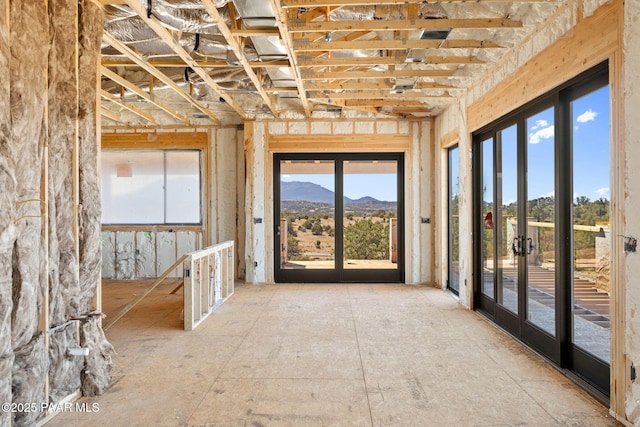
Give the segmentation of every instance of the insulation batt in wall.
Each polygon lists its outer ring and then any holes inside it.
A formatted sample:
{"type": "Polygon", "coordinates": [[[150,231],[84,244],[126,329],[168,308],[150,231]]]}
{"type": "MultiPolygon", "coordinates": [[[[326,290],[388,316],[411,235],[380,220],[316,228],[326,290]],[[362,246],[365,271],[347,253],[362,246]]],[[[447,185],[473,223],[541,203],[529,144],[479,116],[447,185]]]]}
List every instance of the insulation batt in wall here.
{"type": "MultiPolygon", "coordinates": [[[[81,389],[87,395],[102,393],[110,379],[112,349],[102,333],[100,316],[87,316],[98,308],[94,303],[101,270],[100,202],[97,154],[98,150],[96,104],[98,55],[102,31],[102,11],[89,0],[55,2],[37,1],[12,1],[1,0],[0,6],[0,401],[5,402],[29,402],[37,405],[54,404],[81,389]],[[68,350],[77,347],[89,348],[89,357],[70,357],[68,350]]],[[[32,425],[46,415],[38,412],[0,412],[0,426],[32,425]]]]}

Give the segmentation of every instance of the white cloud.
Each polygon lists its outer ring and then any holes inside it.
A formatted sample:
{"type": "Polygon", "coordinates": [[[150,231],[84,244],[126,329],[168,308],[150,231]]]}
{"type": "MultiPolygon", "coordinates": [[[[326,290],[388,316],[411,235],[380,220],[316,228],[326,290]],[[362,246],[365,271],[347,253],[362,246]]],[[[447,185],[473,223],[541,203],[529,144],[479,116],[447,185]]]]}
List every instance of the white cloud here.
{"type": "Polygon", "coordinates": [[[554,126],[553,125],[546,127],[539,130],[534,133],[529,133],[529,143],[533,144],[537,144],[543,139],[548,139],[554,137],[554,126]]]}
{"type": "Polygon", "coordinates": [[[531,129],[532,130],[540,129],[548,126],[548,122],[545,120],[537,120],[535,124],[535,125],[532,126],[531,129]]]}
{"type": "Polygon", "coordinates": [[[598,189],[595,191],[600,197],[607,198],[608,198],[610,194],[610,189],[609,187],[605,187],[603,188],[598,189]]]}
{"type": "Polygon", "coordinates": [[[598,114],[598,113],[590,109],[589,109],[577,117],[577,122],[582,123],[584,123],[595,120],[595,119],[598,114]]]}

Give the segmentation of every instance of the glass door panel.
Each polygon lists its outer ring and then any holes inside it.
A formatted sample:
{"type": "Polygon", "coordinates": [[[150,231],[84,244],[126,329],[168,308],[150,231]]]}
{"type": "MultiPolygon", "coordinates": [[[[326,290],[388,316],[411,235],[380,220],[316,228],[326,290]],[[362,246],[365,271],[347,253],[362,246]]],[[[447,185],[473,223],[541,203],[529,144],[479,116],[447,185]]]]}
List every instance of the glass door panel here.
{"type": "Polygon", "coordinates": [[[449,179],[449,237],[448,239],[449,257],[448,288],[458,295],[460,286],[459,261],[459,167],[459,150],[456,146],[448,151],[449,179]]]}
{"type": "Polygon", "coordinates": [[[483,279],[481,288],[482,293],[493,299],[495,294],[494,289],[495,266],[494,263],[494,228],[493,223],[494,201],[494,183],[493,179],[494,163],[494,138],[485,139],[481,144],[482,148],[482,216],[484,220],[482,231],[482,275],[483,279]]]}
{"type": "Polygon", "coordinates": [[[610,283],[610,241],[611,236],[609,227],[610,197],[609,87],[607,86],[571,102],[573,157],[573,193],[574,197],[572,215],[573,226],[572,339],[574,344],[606,363],[610,363],[610,326],[609,305],[610,283]]]}
{"type": "Polygon", "coordinates": [[[343,269],[398,269],[398,227],[397,160],[345,160],[343,164],[343,198],[344,202],[343,235],[343,269]]]}
{"type": "Polygon", "coordinates": [[[555,268],[555,222],[556,212],[555,189],[555,145],[554,108],[550,108],[526,119],[527,139],[527,177],[527,205],[526,232],[519,242],[521,250],[526,259],[527,281],[527,319],[534,324],[548,333],[555,336],[556,291],[555,268]]]}
{"type": "Polygon", "coordinates": [[[280,160],[280,226],[279,230],[280,248],[280,269],[332,269],[336,267],[335,254],[335,160],[280,160]]]}
{"type": "Polygon", "coordinates": [[[518,193],[518,160],[517,137],[517,124],[498,132],[498,139],[500,147],[497,173],[498,201],[498,207],[494,221],[495,226],[498,252],[498,288],[500,289],[498,303],[513,313],[518,314],[519,258],[514,249],[514,244],[518,235],[517,223],[518,205],[517,201],[518,193]]]}

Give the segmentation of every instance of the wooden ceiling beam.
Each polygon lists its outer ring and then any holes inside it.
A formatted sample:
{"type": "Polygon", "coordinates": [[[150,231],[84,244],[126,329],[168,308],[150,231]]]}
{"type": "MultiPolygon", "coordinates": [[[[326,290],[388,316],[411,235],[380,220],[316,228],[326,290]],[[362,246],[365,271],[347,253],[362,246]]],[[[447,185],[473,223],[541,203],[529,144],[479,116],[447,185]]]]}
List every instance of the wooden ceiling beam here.
{"type": "MultiPolygon", "coordinates": [[[[118,50],[133,61],[136,64],[153,76],[164,83],[192,105],[201,111],[216,123],[220,122],[218,118],[207,108],[192,98],[191,95],[186,92],[181,88],[169,77],[156,68],[149,64],[138,54],[105,31],[103,34],[103,39],[113,47],[118,50]]],[[[104,69],[103,69],[101,74],[106,75],[104,69]]],[[[160,106],[156,100],[156,105],[160,106]]],[[[116,81],[120,84],[123,84],[119,81],[116,81]]],[[[168,109],[162,108],[166,111],[168,109]]],[[[114,78],[107,75],[110,78],[114,78]]]]}
{"type": "MultiPolygon", "coordinates": [[[[275,61],[257,61],[249,62],[249,66],[252,68],[287,67],[291,66],[289,62],[284,60],[277,60],[275,61]]],[[[202,68],[239,68],[242,66],[232,65],[225,61],[197,61],[198,66],[202,68]]],[[[167,68],[185,68],[184,62],[156,60],[150,60],[146,62],[154,67],[167,68]]],[[[136,65],[133,61],[125,59],[107,59],[102,61],[102,65],[107,66],[131,66],[136,65]]]]}
{"type": "Polygon", "coordinates": [[[375,40],[339,41],[321,41],[311,42],[305,38],[295,38],[293,44],[294,50],[298,52],[313,51],[379,50],[381,49],[394,50],[419,49],[430,49],[447,48],[451,49],[468,48],[501,48],[503,47],[491,41],[477,40],[375,40]]]}
{"type": "Polygon", "coordinates": [[[291,63],[291,68],[292,74],[297,86],[299,98],[306,116],[308,119],[311,115],[311,112],[308,100],[307,99],[303,81],[300,75],[300,70],[297,63],[297,58],[294,52],[292,41],[288,32],[287,22],[288,20],[286,11],[281,7],[280,0],[269,0],[272,8],[276,16],[276,23],[280,32],[282,41],[287,51],[288,56],[291,63]]]}
{"type": "Polygon", "coordinates": [[[264,104],[267,105],[274,117],[278,118],[278,112],[273,101],[267,92],[264,91],[263,87],[263,83],[258,77],[251,67],[244,53],[243,49],[240,45],[236,37],[233,36],[224,19],[218,11],[212,0],[201,0],[207,12],[212,18],[218,29],[225,38],[235,56],[242,65],[246,73],[254,85],[259,94],[263,100],[264,104]]]}
{"type": "Polygon", "coordinates": [[[353,92],[331,93],[326,96],[323,92],[313,91],[309,91],[309,98],[313,100],[322,99],[365,99],[370,100],[393,99],[427,98],[452,98],[453,96],[449,94],[437,95],[429,95],[419,91],[406,91],[402,93],[391,93],[388,89],[387,91],[377,90],[372,90],[368,91],[353,92]]]}
{"type": "Polygon", "coordinates": [[[436,29],[475,28],[519,28],[523,26],[522,22],[501,18],[454,19],[437,19],[430,18],[414,20],[407,19],[399,20],[375,20],[371,21],[359,20],[347,20],[323,22],[309,22],[305,23],[298,20],[291,20],[288,27],[290,32],[295,33],[324,32],[361,31],[390,31],[436,29]]]}
{"type": "Polygon", "coordinates": [[[338,100],[334,102],[342,101],[344,104],[344,106],[351,107],[362,106],[381,107],[385,106],[400,107],[422,107],[427,108],[431,107],[428,104],[416,101],[402,100],[393,100],[386,99],[382,100],[338,100]]]}
{"type": "MultiPolygon", "coordinates": [[[[362,82],[323,82],[321,83],[313,81],[307,82],[307,90],[313,90],[317,91],[326,90],[365,90],[388,89],[392,89],[393,85],[391,82],[380,81],[362,82]]],[[[417,89],[445,89],[449,90],[462,89],[449,85],[441,84],[433,82],[418,82],[415,87],[417,89]]]]}
{"type": "MultiPolygon", "coordinates": [[[[170,49],[185,62],[185,65],[191,67],[196,74],[220,97],[244,119],[248,118],[246,113],[235,101],[231,95],[220,87],[208,74],[204,69],[198,67],[197,63],[184,48],[180,44],[177,37],[163,26],[155,16],[148,17],[146,9],[139,0],[126,0],[127,5],[150,27],[170,49]]],[[[206,115],[218,122],[220,122],[211,111],[203,107],[206,115]]],[[[190,100],[191,96],[187,94],[190,100]]]]}
{"type": "MultiPolygon", "coordinates": [[[[163,110],[180,121],[186,124],[191,122],[185,117],[172,108],[146,92],[131,82],[104,66],[100,66],[100,70],[101,74],[115,82],[121,86],[133,92],[150,103],[163,110]]],[[[184,93],[182,97],[192,99],[168,77],[166,75],[162,74],[165,77],[161,78],[155,73],[147,70],[153,76],[166,83],[165,80],[171,81],[175,86],[174,90],[184,93]]],[[[107,41],[110,36],[106,33],[102,36],[106,36],[107,41]]],[[[158,70],[157,74],[161,74],[158,70]]]]}
{"type": "Polygon", "coordinates": [[[302,80],[325,80],[348,79],[378,79],[404,77],[408,78],[417,77],[450,77],[454,75],[455,70],[404,70],[382,71],[373,71],[367,70],[365,71],[354,71],[332,72],[310,73],[307,74],[303,73],[302,80]]]}
{"type": "Polygon", "coordinates": [[[101,90],[101,96],[106,99],[114,103],[120,107],[126,109],[150,122],[157,125],[156,119],[150,114],[146,112],[141,110],[133,105],[120,99],[119,97],[104,90],[101,90]]]}
{"type": "MultiPolygon", "coordinates": [[[[418,4],[429,3],[433,4],[442,3],[446,4],[451,3],[466,3],[470,0],[282,0],[281,4],[283,8],[311,8],[340,6],[344,7],[349,6],[364,6],[387,5],[393,5],[418,4]]],[[[519,3],[557,3],[559,0],[509,0],[510,2],[519,3]]],[[[493,2],[503,2],[506,0],[481,0],[486,3],[493,2]]],[[[471,2],[475,3],[479,0],[474,0],[471,2]]]]}
{"type": "Polygon", "coordinates": [[[115,113],[102,107],[101,110],[101,115],[110,119],[116,122],[124,124],[128,124],[128,122],[122,118],[122,117],[115,113]]]}
{"type": "Polygon", "coordinates": [[[345,57],[331,58],[314,58],[309,55],[299,55],[298,58],[300,68],[317,67],[353,66],[399,65],[405,63],[440,64],[484,64],[485,62],[474,57],[466,56],[429,56],[421,58],[419,62],[405,62],[401,56],[383,56],[361,57],[343,58],[345,57]]]}
{"type": "Polygon", "coordinates": [[[307,55],[300,55],[298,58],[300,67],[304,68],[309,67],[323,67],[346,66],[365,66],[388,65],[395,65],[402,64],[401,58],[393,56],[373,57],[358,57],[346,58],[340,57],[311,59],[311,57],[307,55]]]}

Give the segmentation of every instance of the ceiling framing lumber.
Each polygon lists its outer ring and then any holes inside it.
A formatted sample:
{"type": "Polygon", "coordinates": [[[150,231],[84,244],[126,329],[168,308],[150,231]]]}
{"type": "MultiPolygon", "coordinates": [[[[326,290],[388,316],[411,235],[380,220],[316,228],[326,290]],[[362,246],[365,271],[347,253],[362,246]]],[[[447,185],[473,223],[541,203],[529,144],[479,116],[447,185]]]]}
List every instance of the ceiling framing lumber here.
{"type": "Polygon", "coordinates": [[[128,124],[128,122],[122,118],[122,117],[115,113],[102,107],[101,110],[101,115],[114,121],[120,123],[124,124],[128,124]]]}
{"type": "MultiPolygon", "coordinates": [[[[433,4],[442,3],[462,3],[471,2],[468,0],[281,0],[282,8],[315,8],[319,7],[346,6],[364,6],[387,5],[394,5],[417,4],[429,3],[433,4]]],[[[509,0],[510,2],[523,3],[546,3],[557,2],[557,0],[509,0]]],[[[506,0],[482,0],[482,2],[503,2],[506,0]]],[[[478,2],[478,0],[471,0],[472,4],[478,2]]]]}
{"type": "Polygon", "coordinates": [[[313,58],[308,55],[298,55],[298,61],[300,68],[315,67],[352,66],[399,65],[409,63],[436,64],[484,64],[485,62],[474,57],[464,56],[428,56],[417,61],[405,61],[402,57],[396,56],[387,56],[340,58],[313,58]]]}
{"type": "Polygon", "coordinates": [[[103,64],[100,69],[101,74],[129,90],[130,90],[153,105],[161,109],[183,123],[188,125],[190,123],[189,119],[180,114],[174,109],[140,88],[106,67],[103,64]]]}
{"type": "Polygon", "coordinates": [[[146,71],[173,89],[178,94],[189,102],[205,114],[215,122],[219,123],[218,118],[208,109],[195,100],[181,88],[169,77],[156,68],[150,65],[138,54],[106,32],[103,32],[103,39],[113,47],[118,50],[146,71]]]}
{"type": "Polygon", "coordinates": [[[450,77],[454,75],[455,70],[390,70],[386,71],[379,71],[375,72],[371,71],[351,71],[337,72],[303,73],[302,78],[305,80],[326,80],[349,79],[379,79],[403,77],[407,78],[418,77],[450,77]]]}
{"type": "Polygon", "coordinates": [[[312,42],[305,38],[295,38],[293,45],[295,51],[335,51],[358,50],[377,50],[381,49],[392,50],[421,49],[431,49],[446,48],[450,49],[469,48],[500,48],[504,47],[493,42],[480,40],[381,40],[331,41],[312,42]]]}
{"type": "Polygon", "coordinates": [[[298,89],[299,98],[306,117],[309,118],[311,114],[309,103],[306,97],[306,92],[304,88],[304,84],[300,74],[300,70],[297,63],[297,58],[294,52],[293,44],[288,31],[287,23],[288,19],[286,13],[281,6],[280,0],[269,0],[276,17],[276,23],[281,35],[281,39],[286,49],[290,62],[291,60],[292,73],[298,89]]]}
{"type": "MultiPolygon", "coordinates": [[[[172,50],[178,56],[206,83],[232,108],[244,119],[248,118],[247,113],[238,105],[230,94],[222,89],[209,75],[206,71],[197,65],[197,61],[191,57],[187,51],[182,47],[175,36],[160,23],[155,16],[148,17],[146,10],[138,0],[125,0],[127,5],[137,13],[138,15],[172,50]]],[[[220,122],[212,112],[205,108],[203,112],[216,121],[220,122]]]]}
{"type": "Polygon", "coordinates": [[[155,120],[157,126],[208,125],[207,117],[219,124],[277,117],[310,119],[315,111],[339,112],[354,109],[375,115],[435,117],[451,105],[451,99],[461,96],[477,84],[476,77],[488,72],[517,46],[539,32],[538,18],[547,22],[566,8],[566,0],[261,0],[249,5],[234,1],[198,0],[199,13],[191,14],[194,3],[186,0],[171,0],[171,8],[162,9],[154,2],[142,0],[90,0],[104,8],[106,32],[102,52],[103,88],[102,103],[108,113],[118,114],[124,108],[149,120],[155,120]],[[133,11],[126,17],[113,14],[107,4],[122,5],[133,11]],[[161,83],[160,99],[154,95],[154,81],[161,83]],[[536,13],[536,19],[523,19],[532,13],[536,13]]]}
{"type": "Polygon", "coordinates": [[[265,103],[276,118],[278,117],[278,113],[272,100],[268,93],[264,91],[262,82],[255,73],[249,63],[244,53],[242,48],[236,39],[231,33],[231,31],[213,3],[212,0],[201,0],[207,12],[212,18],[218,29],[228,42],[232,52],[243,66],[245,71],[247,74],[265,103]]]}
{"type": "Polygon", "coordinates": [[[369,99],[373,100],[386,99],[396,99],[427,98],[431,99],[436,98],[451,98],[451,94],[441,94],[437,95],[424,93],[419,91],[408,91],[395,93],[387,91],[374,91],[347,92],[341,93],[331,93],[326,95],[320,91],[309,91],[309,99],[313,100],[322,99],[369,99]]]}
{"type": "MultiPolygon", "coordinates": [[[[248,62],[250,68],[288,67],[291,65],[288,61],[280,60],[273,61],[258,61],[248,62]]],[[[155,67],[166,68],[184,68],[185,64],[181,62],[166,60],[148,60],[147,63],[155,67]]],[[[197,61],[198,66],[202,68],[241,68],[241,66],[234,66],[225,61],[197,61]]],[[[133,61],[124,59],[106,59],[102,61],[102,65],[107,66],[131,66],[136,64],[133,61]]]]}
{"type": "Polygon", "coordinates": [[[431,19],[377,20],[372,21],[356,20],[349,20],[322,22],[305,22],[295,19],[290,21],[288,27],[290,32],[295,33],[322,32],[345,31],[393,31],[406,30],[472,28],[518,28],[522,27],[522,22],[508,19],[485,18],[473,19],[431,19]]]}
{"type": "Polygon", "coordinates": [[[157,120],[150,114],[146,112],[141,110],[133,105],[120,99],[115,95],[108,92],[102,89],[101,94],[102,97],[109,100],[122,108],[126,109],[150,122],[157,125],[157,120]]]}

